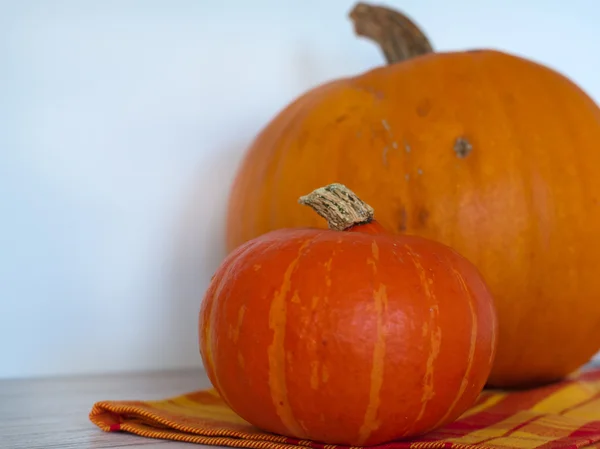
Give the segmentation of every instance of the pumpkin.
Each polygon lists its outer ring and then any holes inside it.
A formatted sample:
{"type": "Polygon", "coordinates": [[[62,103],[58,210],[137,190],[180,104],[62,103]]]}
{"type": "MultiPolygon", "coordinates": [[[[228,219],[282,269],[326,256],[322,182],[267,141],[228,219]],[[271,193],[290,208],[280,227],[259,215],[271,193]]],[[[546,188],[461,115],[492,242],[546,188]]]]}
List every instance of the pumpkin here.
{"type": "Polygon", "coordinates": [[[228,255],[212,279],[202,303],[199,322],[201,356],[211,382],[226,403],[242,418],[260,428],[284,436],[333,444],[368,445],[421,434],[454,420],[475,402],[491,370],[496,344],[496,317],[492,298],[477,269],[457,252],[440,243],[416,236],[390,234],[373,217],[373,209],[343,185],[331,184],[300,199],[327,220],[330,229],[308,228],[279,229],[250,240],[228,255]]]}
{"type": "Polygon", "coordinates": [[[228,250],[271,230],[297,226],[324,227],[310,212],[293,207],[293,199],[305,192],[335,181],[352,186],[378,211],[378,220],[389,232],[424,236],[453,247],[477,266],[495,297],[499,323],[498,351],[488,385],[500,387],[526,387],[550,383],[567,375],[586,363],[600,348],[600,154],[600,109],[578,86],[554,70],[521,57],[493,50],[434,53],[428,39],[410,19],[392,10],[360,3],[351,12],[357,34],[378,41],[389,64],[364,73],[322,84],[298,97],[265,126],[247,151],[238,170],[229,199],[226,234],[228,250]]]}

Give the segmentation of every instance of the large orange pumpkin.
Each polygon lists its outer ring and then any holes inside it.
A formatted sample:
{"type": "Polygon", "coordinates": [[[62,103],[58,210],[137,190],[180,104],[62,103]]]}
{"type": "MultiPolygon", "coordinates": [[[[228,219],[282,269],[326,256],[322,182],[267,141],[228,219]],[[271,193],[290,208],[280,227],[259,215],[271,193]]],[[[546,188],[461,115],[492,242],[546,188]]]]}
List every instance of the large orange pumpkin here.
{"type": "Polygon", "coordinates": [[[520,57],[493,50],[434,53],[427,39],[411,21],[392,10],[360,4],[351,13],[357,33],[379,41],[390,64],[359,75],[320,85],[298,98],[268,124],[253,143],[241,165],[231,193],[227,226],[227,242],[230,250],[256,236],[275,229],[294,226],[323,226],[311,213],[293,206],[293,200],[301,193],[332,182],[352,185],[378,212],[378,219],[387,230],[404,234],[416,234],[445,243],[470,259],[481,270],[497,302],[500,331],[498,352],[489,384],[502,387],[532,385],[554,381],[580,367],[600,349],[600,109],[581,89],[558,72],[520,57]]]}
{"type": "Polygon", "coordinates": [[[220,395],[242,418],[264,430],[296,438],[314,440],[332,444],[370,445],[423,433],[453,421],[475,402],[491,370],[496,344],[496,317],[492,297],[476,268],[462,256],[445,245],[419,237],[389,234],[373,218],[373,210],[342,185],[332,184],[301,199],[327,219],[332,230],[304,228],[275,230],[241,245],[226,258],[214,276],[203,300],[199,322],[200,346],[207,374],[220,395]]]}

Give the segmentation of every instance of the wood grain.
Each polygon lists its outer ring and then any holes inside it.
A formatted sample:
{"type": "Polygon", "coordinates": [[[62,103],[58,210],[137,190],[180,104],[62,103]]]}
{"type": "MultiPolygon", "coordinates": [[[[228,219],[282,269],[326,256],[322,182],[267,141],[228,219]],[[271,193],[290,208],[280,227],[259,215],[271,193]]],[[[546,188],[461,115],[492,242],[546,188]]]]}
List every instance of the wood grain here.
{"type": "Polygon", "coordinates": [[[0,381],[0,448],[15,449],[90,449],[126,447],[131,448],[145,447],[155,449],[198,447],[198,445],[145,438],[122,433],[106,433],[101,431],[88,420],[88,414],[94,402],[102,400],[159,399],[209,387],[209,382],[204,372],[200,370],[179,370],[162,372],[146,373],[41,379],[6,380],[0,381]]]}

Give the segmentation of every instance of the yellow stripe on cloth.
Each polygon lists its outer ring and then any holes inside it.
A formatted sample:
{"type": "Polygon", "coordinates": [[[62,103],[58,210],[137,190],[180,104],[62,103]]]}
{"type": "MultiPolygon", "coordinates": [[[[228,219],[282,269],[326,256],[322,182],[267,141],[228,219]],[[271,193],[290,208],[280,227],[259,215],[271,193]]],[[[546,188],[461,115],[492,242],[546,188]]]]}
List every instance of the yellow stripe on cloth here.
{"type": "Polygon", "coordinates": [[[563,416],[568,417],[579,418],[586,421],[600,421],[600,397],[596,397],[596,398],[590,401],[564,413],[563,416]]]}
{"type": "MultiPolygon", "coordinates": [[[[380,445],[378,449],[513,449],[600,449],[600,368],[583,372],[563,382],[532,390],[513,392],[485,390],[475,405],[456,421],[419,438],[380,445]]],[[[102,430],[108,432],[122,431],[149,438],[165,439],[207,445],[257,449],[356,449],[285,437],[264,432],[247,423],[230,409],[214,390],[210,389],[154,401],[104,401],[95,403],[89,415],[90,420],[102,430]]]]}
{"type": "Polygon", "coordinates": [[[532,411],[540,413],[560,413],[572,407],[575,407],[590,398],[600,390],[600,381],[595,382],[583,383],[574,383],[564,387],[540,402],[531,409],[532,411]]]}
{"type": "Polygon", "coordinates": [[[498,403],[505,398],[508,393],[499,392],[495,394],[491,395],[479,404],[475,405],[464,413],[461,417],[463,419],[474,414],[485,411],[487,409],[498,403]]]}

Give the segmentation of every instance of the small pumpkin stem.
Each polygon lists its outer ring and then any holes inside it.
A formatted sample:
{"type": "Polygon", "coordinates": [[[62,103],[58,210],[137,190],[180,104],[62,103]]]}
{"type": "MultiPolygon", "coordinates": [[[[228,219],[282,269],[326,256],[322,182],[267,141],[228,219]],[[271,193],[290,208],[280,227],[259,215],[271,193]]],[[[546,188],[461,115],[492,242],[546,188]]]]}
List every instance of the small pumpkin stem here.
{"type": "Polygon", "coordinates": [[[373,220],[374,212],[373,208],[369,205],[361,200],[358,196],[344,185],[338,183],[334,183],[327,186],[319,188],[308,194],[299,198],[299,203],[305,205],[309,206],[321,216],[327,220],[329,228],[334,230],[343,231],[356,225],[369,223],[373,220]]]}
{"type": "Polygon", "coordinates": [[[348,15],[354,24],[355,34],[373,40],[379,45],[389,65],[422,55],[434,52],[432,45],[422,30],[410,19],[405,15],[388,7],[371,5],[363,2],[358,2],[348,15]]]}

